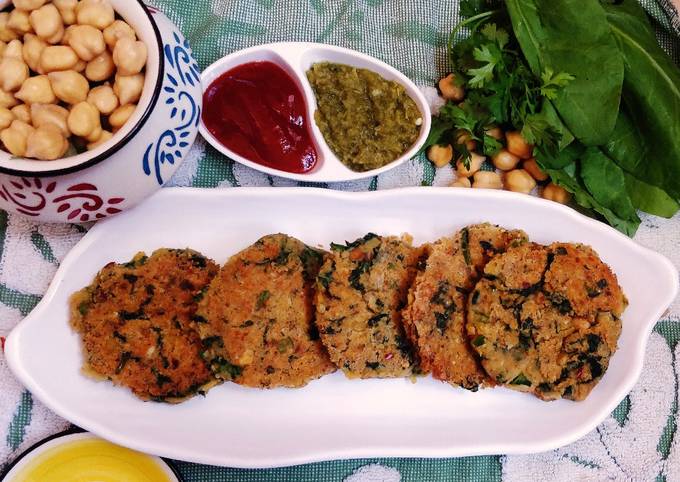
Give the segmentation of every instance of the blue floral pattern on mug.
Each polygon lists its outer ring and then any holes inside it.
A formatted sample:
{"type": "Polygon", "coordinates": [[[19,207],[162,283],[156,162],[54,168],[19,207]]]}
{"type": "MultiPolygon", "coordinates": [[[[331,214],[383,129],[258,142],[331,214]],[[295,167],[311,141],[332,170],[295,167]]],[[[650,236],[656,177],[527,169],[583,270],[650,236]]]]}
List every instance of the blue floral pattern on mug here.
{"type": "Polygon", "coordinates": [[[178,33],[173,32],[174,44],[164,44],[164,52],[166,61],[165,68],[166,72],[163,90],[165,104],[171,106],[170,115],[170,121],[176,125],[165,130],[155,142],[149,144],[144,154],[143,161],[143,171],[148,176],[154,174],[159,185],[163,185],[164,181],[161,167],[166,163],[172,165],[181,159],[183,153],[190,145],[188,138],[195,127],[199,124],[201,109],[196,101],[186,89],[187,85],[193,87],[200,84],[199,67],[192,54],[187,40],[182,41],[178,33]]]}

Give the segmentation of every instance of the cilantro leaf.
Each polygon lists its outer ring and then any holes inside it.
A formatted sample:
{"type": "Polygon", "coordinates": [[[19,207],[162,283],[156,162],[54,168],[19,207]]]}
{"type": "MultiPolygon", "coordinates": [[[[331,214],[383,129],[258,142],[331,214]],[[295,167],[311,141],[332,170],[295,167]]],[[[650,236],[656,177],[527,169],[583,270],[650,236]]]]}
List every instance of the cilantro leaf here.
{"type": "Polygon", "coordinates": [[[509,38],[508,32],[502,28],[498,28],[495,23],[489,23],[484,26],[480,31],[486,38],[497,43],[497,44],[501,49],[508,44],[509,38]]]}
{"type": "Polygon", "coordinates": [[[541,79],[543,83],[540,89],[541,95],[553,101],[557,97],[557,93],[559,89],[563,87],[576,78],[573,75],[563,72],[555,74],[551,68],[546,68],[541,75],[541,79]]]}
{"type": "Polygon", "coordinates": [[[494,73],[494,69],[498,63],[502,61],[500,50],[492,44],[486,44],[474,49],[473,54],[474,59],[482,63],[480,67],[468,70],[468,74],[473,76],[469,81],[469,84],[472,88],[481,87],[485,84],[493,80],[494,73]]]}

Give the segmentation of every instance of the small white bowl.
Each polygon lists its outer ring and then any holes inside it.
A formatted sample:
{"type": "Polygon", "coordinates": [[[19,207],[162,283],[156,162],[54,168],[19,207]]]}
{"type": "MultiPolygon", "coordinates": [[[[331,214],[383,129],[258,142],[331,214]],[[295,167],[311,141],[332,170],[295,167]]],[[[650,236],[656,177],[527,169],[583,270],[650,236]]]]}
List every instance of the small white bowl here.
{"type": "Polygon", "coordinates": [[[109,0],[117,13],[133,27],[139,39],[146,44],[148,55],[144,87],[136,109],[128,121],[112,138],[95,149],[73,156],[51,161],[17,158],[0,149],[0,208],[41,221],[78,223],[98,220],[131,207],[158,189],[169,180],[189,150],[197,134],[202,102],[199,69],[187,41],[177,27],[162,13],[138,0],[109,0]]]}
{"type": "Polygon", "coordinates": [[[391,169],[405,162],[414,156],[424,143],[430,130],[431,116],[429,106],[423,94],[409,78],[391,66],[375,58],[353,50],[323,44],[303,42],[283,42],[256,46],[235,52],[220,59],[204,70],[201,77],[204,93],[213,81],[232,68],[245,63],[259,61],[270,61],[281,67],[296,81],[304,96],[307,110],[307,119],[310,124],[312,138],[318,154],[317,165],[307,173],[293,173],[258,164],[234,152],[214,137],[206,127],[202,118],[199,127],[201,135],[215,148],[228,157],[257,170],[270,174],[300,181],[319,182],[349,181],[373,176],[391,169]],[[316,98],[305,73],[312,65],[319,62],[331,62],[369,69],[390,81],[395,81],[404,86],[408,95],[414,100],[422,116],[422,123],[419,135],[415,142],[403,155],[382,167],[362,172],[354,171],[345,166],[331,150],[314,120],[314,113],[317,109],[316,98]]]}

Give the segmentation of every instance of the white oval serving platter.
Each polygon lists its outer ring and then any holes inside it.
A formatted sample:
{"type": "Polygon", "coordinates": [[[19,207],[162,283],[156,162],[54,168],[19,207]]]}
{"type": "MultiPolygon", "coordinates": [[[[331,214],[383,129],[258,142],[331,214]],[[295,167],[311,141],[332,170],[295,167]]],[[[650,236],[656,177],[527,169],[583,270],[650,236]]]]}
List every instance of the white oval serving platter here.
{"type": "Polygon", "coordinates": [[[396,167],[414,157],[426,140],[431,126],[431,113],[429,105],[422,93],[409,78],[391,66],[375,58],[354,50],[325,44],[302,42],[282,42],[255,46],[232,53],[216,61],[202,72],[201,81],[204,92],[213,81],[232,68],[248,62],[265,61],[273,62],[285,70],[296,82],[303,93],[307,109],[307,119],[310,125],[310,133],[318,154],[317,164],[311,171],[301,174],[292,173],[255,163],[231,150],[214,137],[206,127],[202,119],[199,125],[200,134],[216,149],[228,157],[252,168],[270,174],[300,181],[319,182],[330,182],[349,181],[374,176],[396,167]],[[317,108],[316,99],[311,86],[306,76],[306,72],[313,64],[320,62],[333,62],[371,70],[388,80],[395,81],[404,86],[408,95],[414,100],[423,117],[419,135],[415,142],[403,155],[382,167],[363,172],[353,171],[343,164],[331,150],[314,120],[314,114],[317,108]]]}
{"type": "Polygon", "coordinates": [[[506,453],[525,453],[549,450],[581,438],[606,417],[632,388],[641,371],[646,344],[652,327],[677,295],[679,273],[667,259],[641,246],[609,227],[561,205],[517,193],[420,187],[376,192],[350,193],[308,188],[163,189],[132,210],[97,224],[65,258],[46,294],[35,310],[12,331],[4,347],[11,371],[39,399],[63,418],[115,443],[152,454],[201,463],[249,468],[282,466],[332,459],[366,457],[443,457],[506,453]],[[177,406],[139,401],[126,389],[85,377],[81,372],[82,357],[78,338],[68,324],[68,296],[91,282],[97,271],[110,261],[126,262],[139,250],[150,252],[158,247],[195,248],[221,263],[265,234],[282,231],[310,244],[327,247],[331,241],[352,240],[370,231],[382,234],[412,233],[415,243],[431,241],[463,226],[484,221],[525,230],[536,242],[575,241],[592,245],[616,273],[630,303],[623,316],[619,347],[604,377],[584,402],[544,402],[526,394],[498,388],[470,392],[424,377],[415,382],[405,379],[347,380],[340,372],[324,377],[301,389],[253,389],[227,383],[177,406]]]}

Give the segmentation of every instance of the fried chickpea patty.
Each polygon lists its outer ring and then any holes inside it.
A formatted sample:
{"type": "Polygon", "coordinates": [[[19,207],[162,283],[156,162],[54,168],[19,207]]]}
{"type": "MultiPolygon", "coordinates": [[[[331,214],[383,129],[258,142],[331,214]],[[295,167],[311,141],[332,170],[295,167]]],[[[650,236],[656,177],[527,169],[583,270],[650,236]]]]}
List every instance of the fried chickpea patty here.
{"type": "Polygon", "coordinates": [[[418,275],[409,292],[408,305],[403,313],[404,325],[411,342],[416,348],[420,369],[426,373],[431,371],[433,378],[475,391],[480,385],[494,385],[480,365],[475,352],[470,346],[465,329],[465,318],[467,295],[481,275],[487,262],[494,256],[505,251],[508,246],[526,242],[527,236],[523,231],[509,231],[487,223],[465,227],[452,237],[442,238],[427,247],[429,253],[425,268],[418,275]]]}
{"type": "Polygon", "coordinates": [[[318,276],[316,305],[317,311],[317,324],[321,338],[335,364],[350,378],[393,377],[408,376],[414,373],[414,358],[402,326],[401,311],[405,305],[408,288],[415,276],[422,250],[414,248],[405,240],[394,237],[381,237],[371,233],[347,245],[333,244],[331,253],[327,256],[318,276]]]}
{"type": "Polygon", "coordinates": [[[91,285],[71,297],[71,323],[82,339],[85,357],[85,371],[94,376],[101,377],[130,388],[135,395],[146,400],[178,402],[197,393],[202,393],[217,383],[200,353],[201,342],[191,325],[196,307],[195,297],[200,294],[217,272],[218,268],[213,261],[192,250],[159,249],[149,257],[140,252],[130,263],[121,264],[109,263],[99,272],[91,285]]]}
{"type": "Polygon", "coordinates": [[[305,245],[297,239],[281,234],[274,234],[262,238],[230,259],[215,278],[200,302],[196,318],[198,330],[206,349],[204,355],[217,377],[251,387],[298,387],[335,370],[319,339],[313,320],[314,281],[324,254],[305,245]]]}
{"type": "Polygon", "coordinates": [[[528,244],[510,249],[487,264],[484,277],[476,286],[468,301],[467,329],[472,345],[482,359],[482,364],[487,373],[498,382],[514,389],[531,392],[546,401],[562,397],[574,400],[583,400],[602,377],[616,348],[621,329],[620,317],[626,306],[627,302],[614,274],[590,247],[576,244],[556,243],[549,246],[528,244]]]}

